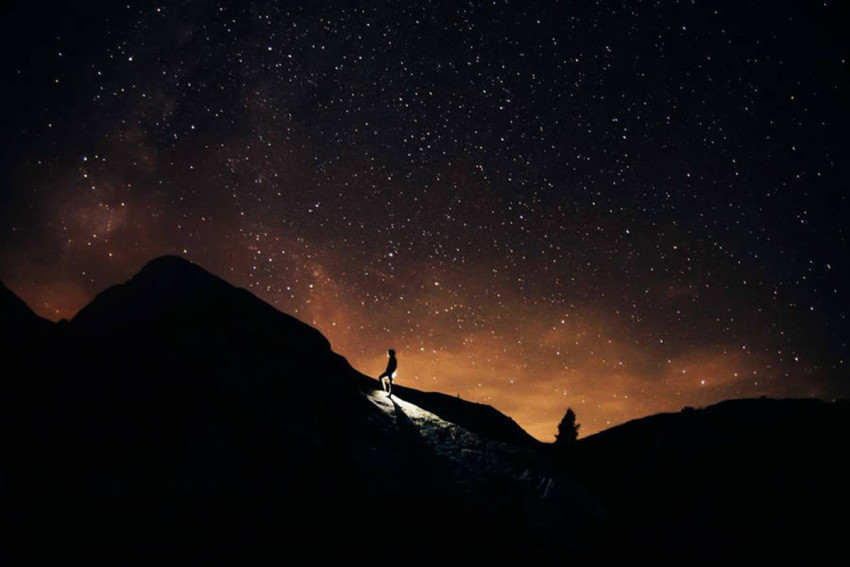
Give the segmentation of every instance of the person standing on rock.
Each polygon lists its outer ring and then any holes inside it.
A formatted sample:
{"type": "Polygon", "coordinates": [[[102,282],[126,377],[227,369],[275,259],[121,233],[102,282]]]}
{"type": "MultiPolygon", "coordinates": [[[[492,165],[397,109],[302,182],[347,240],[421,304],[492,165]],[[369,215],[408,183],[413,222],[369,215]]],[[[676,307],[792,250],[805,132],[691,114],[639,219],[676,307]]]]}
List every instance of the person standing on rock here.
{"type": "Polygon", "coordinates": [[[397,368],[397,360],[395,356],[395,350],[389,348],[388,353],[388,363],[385,371],[378,378],[383,389],[388,392],[388,396],[391,396],[393,378],[395,377],[397,368]]]}

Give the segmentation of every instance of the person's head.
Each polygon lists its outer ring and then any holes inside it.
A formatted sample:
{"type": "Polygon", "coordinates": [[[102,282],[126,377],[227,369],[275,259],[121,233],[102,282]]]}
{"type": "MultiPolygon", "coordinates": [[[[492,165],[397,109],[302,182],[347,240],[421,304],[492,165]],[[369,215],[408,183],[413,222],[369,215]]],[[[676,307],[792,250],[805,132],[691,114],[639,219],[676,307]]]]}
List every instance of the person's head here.
{"type": "Polygon", "coordinates": [[[393,357],[391,356],[395,356],[395,350],[393,349],[389,349],[388,352],[388,356],[393,357]]]}

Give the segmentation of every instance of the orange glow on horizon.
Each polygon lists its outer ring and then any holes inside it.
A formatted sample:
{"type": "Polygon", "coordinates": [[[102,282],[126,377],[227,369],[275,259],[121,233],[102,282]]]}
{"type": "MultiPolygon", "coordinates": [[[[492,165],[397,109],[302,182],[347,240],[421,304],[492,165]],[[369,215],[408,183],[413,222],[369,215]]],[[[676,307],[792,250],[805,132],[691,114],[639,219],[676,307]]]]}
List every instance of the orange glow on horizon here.
{"type": "MultiPolygon", "coordinates": [[[[334,275],[349,268],[341,255],[325,254],[324,262],[293,242],[285,242],[290,258],[305,265],[293,269],[299,276],[299,294],[293,288],[259,289],[244,278],[252,270],[242,267],[225,271],[206,265],[213,273],[250,290],[279,309],[317,327],[330,341],[333,349],[360,371],[375,378],[386,366],[386,348],[396,348],[399,362],[397,384],[428,391],[437,391],[496,407],[541,441],[553,441],[557,424],[568,407],[574,408],[583,437],[629,420],[656,413],[682,410],[685,406],[699,407],[731,398],[761,396],[809,396],[821,394],[815,381],[781,381],[782,373],[770,365],[766,357],[735,343],[671,348],[661,340],[651,347],[629,336],[629,331],[598,306],[572,306],[568,309],[547,310],[508,288],[476,290],[474,269],[463,275],[421,269],[402,277],[419,283],[405,285],[394,301],[367,303],[334,275]]],[[[5,282],[40,315],[49,319],[69,318],[95,295],[95,291],[70,275],[53,281],[48,271],[30,269],[31,279],[5,282]]],[[[132,258],[120,263],[116,283],[132,276],[146,260],[132,258]]]]}

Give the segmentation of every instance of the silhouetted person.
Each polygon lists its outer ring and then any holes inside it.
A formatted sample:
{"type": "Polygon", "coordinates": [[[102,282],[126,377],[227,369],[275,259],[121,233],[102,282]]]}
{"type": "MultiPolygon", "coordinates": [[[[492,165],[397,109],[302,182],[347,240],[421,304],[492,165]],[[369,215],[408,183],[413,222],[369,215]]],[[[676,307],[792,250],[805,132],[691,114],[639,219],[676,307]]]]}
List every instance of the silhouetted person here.
{"type": "Polygon", "coordinates": [[[397,370],[397,361],[395,355],[395,351],[389,348],[388,353],[389,358],[386,370],[379,376],[379,380],[381,383],[383,389],[387,391],[391,397],[392,382],[397,370]]]}

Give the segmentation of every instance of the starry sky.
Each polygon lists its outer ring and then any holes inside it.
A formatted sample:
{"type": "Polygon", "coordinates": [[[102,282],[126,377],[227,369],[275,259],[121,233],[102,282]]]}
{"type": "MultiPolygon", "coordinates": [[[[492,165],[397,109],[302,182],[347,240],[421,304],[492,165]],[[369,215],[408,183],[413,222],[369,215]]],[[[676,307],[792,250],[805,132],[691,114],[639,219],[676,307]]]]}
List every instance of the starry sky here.
{"type": "Polygon", "coordinates": [[[640,416],[748,396],[848,396],[848,82],[847,7],[833,1],[409,2],[330,2],[90,2],[50,10],[31,2],[4,9],[0,237],[0,278],[44,318],[70,318],[103,288],[127,279],[158,254],[178,253],[318,328],[356,368],[375,377],[385,368],[387,347],[398,351],[398,383],[492,404],[542,440],[551,440],[566,407],[574,408],[585,435],[640,416]]]}

